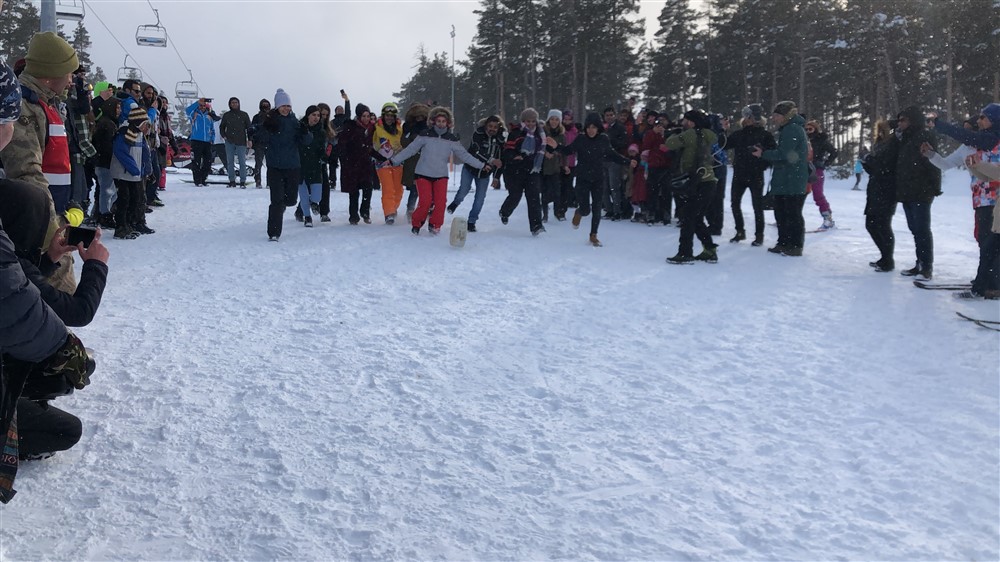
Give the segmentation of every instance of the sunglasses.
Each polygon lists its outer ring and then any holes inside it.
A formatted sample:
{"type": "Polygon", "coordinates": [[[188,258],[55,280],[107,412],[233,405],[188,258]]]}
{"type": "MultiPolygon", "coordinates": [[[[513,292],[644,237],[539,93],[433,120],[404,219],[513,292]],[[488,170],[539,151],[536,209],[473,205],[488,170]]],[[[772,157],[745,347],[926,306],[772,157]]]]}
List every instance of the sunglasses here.
{"type": "Polygon", "coordinates": [[[133,89],[129,91],[136,94],[141,94],[141,91],[138,89],[133,89]]]}
{"type": "Polygon", "coordinates": [[[388,109],[383,111],[383,114],[391,114],[395,115],[398,114],[398,110],[392,109],[388,109]]]}

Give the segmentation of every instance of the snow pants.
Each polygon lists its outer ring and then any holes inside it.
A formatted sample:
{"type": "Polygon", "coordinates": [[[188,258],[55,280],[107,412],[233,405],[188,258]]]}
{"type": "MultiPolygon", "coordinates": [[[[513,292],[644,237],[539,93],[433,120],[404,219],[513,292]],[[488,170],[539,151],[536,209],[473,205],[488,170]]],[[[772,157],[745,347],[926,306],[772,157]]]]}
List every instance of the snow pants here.
{"type": "Polygon", "coordinates": [[[382,194],[381,199],[384,217],[395,216],[402,200],[404,190],[402,184],[402,166],[389,166],[377,169],[377,175],[382,188],[382,194]]]}
{"type": "Polygon", "coordinates": [[[430,227],[440,229],[443,224],[445,212],[447,205],[447,192],[448,178],[433,178],[417,177],[416,184],[418,195],[418,203],[412,217],[412,226],[416,228],[422,227],[427,218],[433,203],[433,212],[430,218],[430,227]]]}
{"type": "Polygon", "coordinates": [[[44,401],[38,402],[21,397],[16,404],[19,441],[19,455],[22,460],[33,458],[69,449],[79,442],[82,434],[82,424],[80,419],[44,401]]]}

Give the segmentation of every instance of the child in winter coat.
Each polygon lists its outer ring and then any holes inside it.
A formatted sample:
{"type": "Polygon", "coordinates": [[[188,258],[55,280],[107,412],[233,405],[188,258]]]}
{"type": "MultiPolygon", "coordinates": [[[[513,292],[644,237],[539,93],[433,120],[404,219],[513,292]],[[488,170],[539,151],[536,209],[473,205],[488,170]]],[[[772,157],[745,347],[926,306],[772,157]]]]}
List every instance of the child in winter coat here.
{"type": "Polygon", "coordinates": [[[135,239],[141,234],[151,234],[156,232],[146,225],[145,214],[146,203],[144,181],[152,172],[151,153],[144,136],[151,130],[147,112],[144,108],[134,105],[130,111],[126,121],[121,125],[113,142],[113,151],[114,157],[111,163],[111,173],[117,188],[117,208],[115,216],[116,227],[114,239],[135,239]]]}

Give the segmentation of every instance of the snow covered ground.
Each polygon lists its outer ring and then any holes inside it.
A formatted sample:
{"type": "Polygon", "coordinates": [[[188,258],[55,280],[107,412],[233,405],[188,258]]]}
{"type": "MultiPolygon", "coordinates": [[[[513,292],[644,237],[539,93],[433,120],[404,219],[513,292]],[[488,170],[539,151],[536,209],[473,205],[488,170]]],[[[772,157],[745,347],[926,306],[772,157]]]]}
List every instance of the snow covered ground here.
{"type": "MultiPolygon", "coordinates": [[[[956,318],[955,311],[997,320],[997,302],[957,302],[949,292],[918,290],[897,273],[875,274],[867,264],[878,256],[863,225],[864,192],[850,191],[853,181],[829,181],[828,192],[840,230],[807,236],[804,258],[783,258],[746,244],[722,244],[718,265],[671,266],[663,262],[678,249],[676,228],[602,223],[603,249],[586,245],[587,229],[551,222],[545,235],[531,238],[523,203],[506,227],[496,217],[504,192],[490,190],[482,220],[464,249],[451,248],[446,237],[412,236],[407,225],[384,226],[377,191],[372,225],[348,226],[345,194],[334,195],[334,222],[306,230],[287,213],[280,243],[265,240],[267,190],[192,187],[171,175],[165,204],[148,219],[158,233],[132,241],[107,240],[112,253],[109,285],[97,321],[78,333],[100,356],[93,385],[57,404],[83,418],[86,432],[78,447],[20,469],[17,499],[0,510],[0,556],[6,560],[71,559],[501,560],[596,559],[610,560],[767,559],[997,560],[1000,556],[999,335],[956,318]]],[[[967,176],[953,171],[933,210],[938,279],[963,281],[974,276],[977,257],[967,176]]],[[[911,266],[914,246],[900,208],[895,220],[898,265],[911,266]]],[[[806,226],[819,226],[820,216],[809,199],[806,226]]],[[[734,234],[727,209],[725,241],[734,234]]]]}

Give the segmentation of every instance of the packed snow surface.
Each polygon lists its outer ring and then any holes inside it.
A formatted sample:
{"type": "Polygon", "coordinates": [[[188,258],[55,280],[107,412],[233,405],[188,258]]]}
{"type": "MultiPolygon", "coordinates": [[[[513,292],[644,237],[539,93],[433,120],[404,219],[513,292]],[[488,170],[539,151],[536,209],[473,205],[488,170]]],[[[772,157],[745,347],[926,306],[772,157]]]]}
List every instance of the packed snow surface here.
{"type": "MultiPolygon", "coordinates": [[[[108,287],[96,322],[77,332],[98,353],[99,369],[90,387],[56,403],[84,420],[84,439],[73,449],[20,468],[15,501],[0,510],[0,554],[4,560],[527,560],[560,559],[642,560],[775,559],[998,560],[1000,335],[957,318],[955,311],[992,320],[1000,319],[1000,304],[954,300],[950,292],[918,290],[897,271],[913,264],[913,245],[901,208],[895,217],[897,273],[875,274],[867,264],[878,256],[863,226],[864,191],[850,191],[853,181],[828,181],[827,192],[840,230],[807,235],[804,258],[785,258],[729,239],[734,233],[728,208],[718,265],[672,266],[663,260],[677,252],[677,228],[602,222],[603,249],[587,245],[588,226],[551,221],[538,239],[529,234],[524,202],[505,227],[496,214],[506,192],[490,190],[478,231],[461,250],[448,246],[449,216],[441,236],[411,235],[407,225],[384,226],[378,192],[374,193],[373,225],[348,226],[346,194],[333,194],[333,222],[306,229],[287,211],[280,243],[266,241],[267,189],[196,188],[172,174],[162,207],[148,217],[157,233],[128,242],[105,238],[112,254],[108,287]]],[[[967,174],[953,171],[933,208],[937,279],[969,281],[978,263],[967,174]]],[[[822,220],[810,198],[804,208],[808,228],[822,220]]],[[[768,225],[767,242],[773,246],[777,229],[768,225]]],[[[748,195],[743,210],[753,226],[748,195]]]]}

